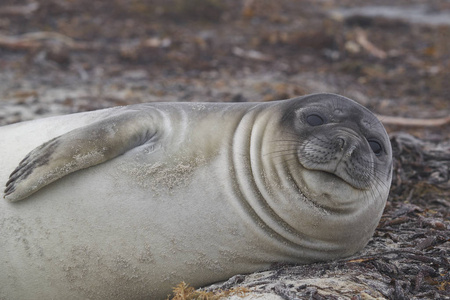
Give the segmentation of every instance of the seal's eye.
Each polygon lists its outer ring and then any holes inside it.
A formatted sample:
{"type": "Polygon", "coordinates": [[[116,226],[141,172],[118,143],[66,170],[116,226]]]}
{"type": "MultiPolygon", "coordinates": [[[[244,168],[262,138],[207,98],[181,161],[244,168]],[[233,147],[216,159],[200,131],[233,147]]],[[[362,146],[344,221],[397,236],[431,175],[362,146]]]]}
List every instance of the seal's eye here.
{"type": "Polygon", "coordinates": [[[306,118],[307,123],[312,126],[316,126],[323,125],[325,123],[324,119],[320,116],[316,114],[310,114],[312,115],[308,115],[306,118]]]}
{"type": "Polygon", "coordinates": [[[368,143],[372,150],[377,156],[381,155],[382,152],[382,148],[381,144],[377,141],[373,140],[369,140],[368,143]]]}

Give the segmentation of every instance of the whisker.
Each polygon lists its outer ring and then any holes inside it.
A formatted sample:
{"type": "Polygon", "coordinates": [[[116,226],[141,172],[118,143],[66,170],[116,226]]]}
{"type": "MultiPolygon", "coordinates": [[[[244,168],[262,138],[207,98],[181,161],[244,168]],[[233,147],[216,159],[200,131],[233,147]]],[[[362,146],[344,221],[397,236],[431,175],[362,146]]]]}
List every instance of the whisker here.
{"type": "Polygon", "coordinates": [[[275,140],[271,141],[268,141],[272,143],[278,142],[276,143],[281,142],[287,142],[302,143],[298,140],[275,140]]]}
{"type": "Polygon", "coordinates": [[[298,153],[296,152],[290,152],[293,150],[281,150],[279,151],[275,151],[268,153],[263,154],[263,156],[275,154],[280,154],[276,156],[271,156],[275,158],[278,157],[289,155],[295,155],[298,153]]]}

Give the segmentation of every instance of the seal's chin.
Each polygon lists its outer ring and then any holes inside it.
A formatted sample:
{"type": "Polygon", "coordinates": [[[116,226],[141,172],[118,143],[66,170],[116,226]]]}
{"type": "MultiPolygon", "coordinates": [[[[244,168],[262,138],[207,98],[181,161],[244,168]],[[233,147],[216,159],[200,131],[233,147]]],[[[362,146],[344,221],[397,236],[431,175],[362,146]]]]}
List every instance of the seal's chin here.
{"type": "Polygon", "coordinates": [[[348,185],[355,189],[363,191],[363,190],[367,190],[370,186],[370,181],[363,178],[353,178],[351,174],[348,173],[347,168],[345,168],[340,164],[336,165],[324,164],[320,164],[308,165],[307,163],[303,163],[300,158],[300,164],[303,170],[308,173],[316,173],[321,175],[322,180],[336,185],[340,184],[344,185],[348,185]]]}
{"type": "Polygon", "coordinates": [[[314,199],[314,203],[325,209],[332,211],[340,211],[345,210],[345,211],[354,207],[355,203],[360,201],[362,193],[365,193],[365,191],[355,186],[336,174],[326,171],[305,169],[302,173],[302,178],[304,183],[308,188],[307,190],[303,191],[307,199],[314,199]]]}

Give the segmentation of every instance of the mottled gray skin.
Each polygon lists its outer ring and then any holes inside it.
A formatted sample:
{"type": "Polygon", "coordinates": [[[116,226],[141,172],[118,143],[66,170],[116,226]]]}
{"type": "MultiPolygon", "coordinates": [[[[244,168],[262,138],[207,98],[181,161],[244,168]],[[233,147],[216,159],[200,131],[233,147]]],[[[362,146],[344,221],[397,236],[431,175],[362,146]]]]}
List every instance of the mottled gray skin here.
{"type": "Polygon", "coordinates": [[[0,127],[0,182],[7,184],[3,196],[7,201],[0,201],[0,299],[163,299],[171,291],[171,287],[182,281],[198,286],[226,279],[232,275],[265,269],[275,262],[308,263],[348,256],[365,247],[379,221],[387,198],[391,179],[392,154],[388,137],[381,123],[368,110],[349,99],[334,94],[317,94],[289,100],[264,103],[150,103],[44,119],[0,127]]]}

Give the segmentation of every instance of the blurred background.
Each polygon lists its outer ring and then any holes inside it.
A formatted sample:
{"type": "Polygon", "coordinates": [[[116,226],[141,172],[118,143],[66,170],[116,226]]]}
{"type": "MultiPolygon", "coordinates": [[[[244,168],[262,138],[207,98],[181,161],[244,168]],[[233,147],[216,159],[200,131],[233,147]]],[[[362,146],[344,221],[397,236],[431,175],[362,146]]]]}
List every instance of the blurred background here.
{"type": "MultiPolygon", "coordinates": [[[[426,1],[388,0],[371,1],[355,0],[290,1],[244,0],[37,0],[1,0],[0,5],[0,125],[47,116],[150,101],[213,101],[234,102],[278,100],[316,92],[338,93],[354,99],[379,114],[415,118],[438,118],[450,115],[450,2],[445,0],[426,1]]],[[[419,129],[406,128],[421,136],[439,139],[449,131],[441,128],[419,129]]]]}
{"type": "MultiPolygon", "coordinates": [[[[443,299],[449,295],[448,272],[441,271],[448,265],[450,146],[450,0],[318,0],[314,1],[288,0],[30,0],[0,0],[0,125],[49,116],[151,101],[192,101],[237,102],[279,100],[316,92],[338,93],[353,99],[380,115],[390,133],[395,156],[394,179],[389,200],[379,227],[366,249],[368,254],[387,251],[384,257],[359,263],[367,272],[370,283],[390,299],[428,298],[443,299]],[[388,122],[387,116],[411,118],[415,126],[400,126],[398,121],[388,122]],[[425,126],[426,120],[437,121],[447,118],[446,125],[425,126]],[[403,132],[407,131],[422,139],[418,140],[403,132]]],[[[362,278],[353,264],[339,267],[358,279],[362,278]]],[[[317,268],[321,277],[324,270],[339,269],[333,266],[317,268]]]]}

